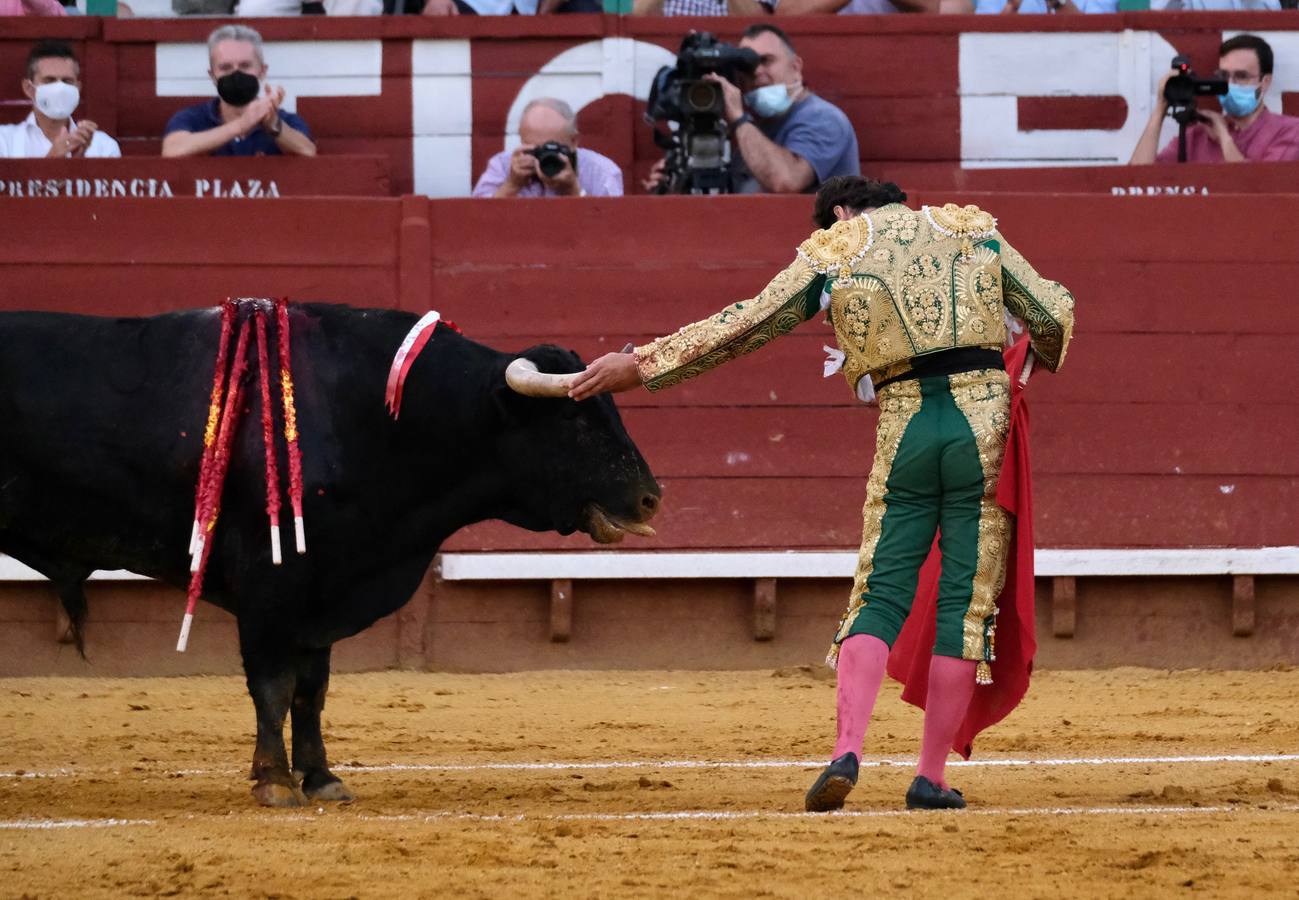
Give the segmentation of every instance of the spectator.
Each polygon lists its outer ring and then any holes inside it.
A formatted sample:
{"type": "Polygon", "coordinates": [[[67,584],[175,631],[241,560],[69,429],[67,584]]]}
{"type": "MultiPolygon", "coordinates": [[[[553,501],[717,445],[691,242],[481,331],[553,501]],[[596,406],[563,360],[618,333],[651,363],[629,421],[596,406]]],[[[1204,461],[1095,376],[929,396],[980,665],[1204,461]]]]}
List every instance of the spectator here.
{"type": "Polygon", "coordinates": [[[99,131],[95,123],[88,120],[74,122],[71,115],[80,102],[79,65],[71,48],[61,41],[41,41],[35,45],[28,55],[25,77],[22,81],[23,94],[34,102],[32,112],[19,124],[0,126],[0,158],[74,158],[121,157],[120,147],[113,138],[99,131]]]}
{"type": "Polygon", "coordinates": [[[948,12],[988,14],[1112,14],[1118,12],[1118,0],[944,0],[943,12],[948,12]]]}
{"type": "MultiPolygon", "coordinates": [[[[685,16],[759,16],[768,14],[789,15],[828,14],[885,14],[903,12],[938,12],[940,0],[633,0],[633,13],[644,15],[685,16]]],[[[955,2],[970,2],[970,0],[955,0],[955,2]]]]}
{"type": "Polygon", "coordinates": [[[286,93],[282,87],[274,88],[263,81],[268,70],[264,60],[261,35],[253,29],[242,25],[224,25],[212,32],[208,40],[210,65],[209,74],[216,87],[218,98],[183,109],[172,116],[165,129],[162,150],[163,157],[202,155],[224,156],[291,155],[315,156],[316,147],[306,124],[298,115],[279,109],[286,93]]]}
{"type": "MultiPolygon", "coordinates": [[[[760,61],[753,75],[740,75],[738,86],[711,72],[707,77],[721,85],[732,145],[730,188],[735,193],[797,193],[811,191],[831,175],[860,174],[857,141],[851,123],[841,110],[806,89],[802,79],[802,62],[782,28],[760,22],[749,27],[738,44],[756,51],[760,61]]],[[[643,187],[652,191],[662,179],[664,162],[658,162],[643,187]]]]}
{"type": "MultiPolygon", "coordinates": [[[[1198,111],[1198,121],[1186,129],[1187,162],[1299,161],[1299,118],[1272,113],[1263,106],[1263,99],[1272,83],[1273,51],[1266,41],[1254,35],[1242,34],[1224,41],[1219,48],[1219,75],[1228,81],[1229,93],[1218,97],[1222,111],[1201,107],[1198,111]]],[[[1130,164],[1141,164],[1177,162],[1179,141],[1175,138],[1156,154],[1160,132],[1168,107],[1163,91],[1171,72],[1159,84],[1151,117],[1130,159],[1130,164]]]]}
{"type": "Polygon", "coordinates": [[[559,13],[602,13],[604,9],[602,0],[383,0],[383,11],[388,14],[419,14],[436,17],[462,15],[545,15],[559,13]]]}
{"type": "Polygon", "coordinates": [[[61,16],[66,15],[66,11],[61,3],[56,0],[0,0],[0,17],[15,16],[61,16]]]}
{"type": "Polygon", "coordinates": [[[1278,11],[1283,8],[1294,8],[1293,4],[1276,0],[1170,0],[1166,3],[1157,0],[1152,5],[1152,9],[1171,11],[1233,11],[1240,10],[1263,11],[1278,11]]]}
{"type": "Polygon", "coordinates": [[[565,101],[552,98],[538,98],[527,104],[520,119],[519,135],[522,142],[514,151],[502,151],[491,158],[473,190],[473,197],[610,196],[621,196],[623,192],[623,176],[617,164],[600,154],[578,146],[579,136],[574,112],[565,101]],[[531,151],[547,143],[561,144],[563,167],[551,177],[541,171],[539,159],[531,151]],[[570,154],[576,157],[575,169],[570,154]]]}

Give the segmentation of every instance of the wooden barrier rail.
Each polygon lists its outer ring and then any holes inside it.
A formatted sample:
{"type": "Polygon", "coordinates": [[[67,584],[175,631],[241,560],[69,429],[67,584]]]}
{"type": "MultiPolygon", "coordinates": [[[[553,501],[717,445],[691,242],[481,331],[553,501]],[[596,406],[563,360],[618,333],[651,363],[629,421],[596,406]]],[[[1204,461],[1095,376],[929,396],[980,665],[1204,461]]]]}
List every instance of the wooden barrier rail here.
{"type": "MultiPolygon", "coordinates": [[[[1299,533],[1299,409],[1289,385],[1299,383],[1299,309],[1290,295],[1299,275],[1299,196],[976,195],[920,192],[916,202],[978,202],[999,217],[1003,233],[1045,274],[1066,282],[1078,299],[1078,330],[1064,372],[1031,381],[1037,525],[1045,632],[1069,638],[1050,645],[1055,664],[1267,665],[1293,657],[1294,536],[1299,533]],[[1146,627],[1175,642],[1228,633],[1256,635],[1235,650],[1205,643],[1190,654],[1153,648],[1146,627]],[[1271,552],[1283,554],[1273,570],[1248,569],[1271,552]]],[[[276,295],[443,313],[473,338],[512,351],[543,340],[573,347],[585,358],[669,331],[761,289],[810,230],[806,197],[636,198],[530,202],[406,198],[282,199],[268,205],[229,200],[0,199],[0,216],[23,239],[0,243],[0,306],[133,316],[215,304],[229,294],[276,295]]],[[[397,619],[360,637],[354,665],[428,665],[472,669],[474,642],[536,634],[553,652],[514,643],[509,665],[764,665],[820,643],[842,605],[840,584],[860,536],[860,508],[873,440],[873,413],[853,401],[841,379],[821,379],[821,345],[833,339],[823,323],[807,323],[772,346],[668,392],[623,395],[622,417],[665,489],[654,543],[629,538],[629,550],[656,549],[659,580],[601,575],[601,555],[552,555],[590,547],[590,541],[484,523],[458,533],[444,546],[443,571],[397,619]],[[678,656],[649,644],[605,649],[624,615],[676,616],[678,656]],[[716,647],[736,636],[695,609],[742,614],[748,641],[718,657],[716,647]],[[688,571],[744,572],[742,578],[690,576],[688,571]]],[[[48,596],[38,587],[10,581],[0,593],[0,649],[49,632],[48,596]]],[[[97,626],[116,647],[137,630],[174,633],[174,615],[144,598],[167,596],[149,584],[104,581],[94,591],[122,597],[129,624],[97,626]]],[[[222,671],[224,656],[195,656],[156,671],[222,671]]],[[[70,662],[40,656],[38,671],[73,671],[70,662]]]]}

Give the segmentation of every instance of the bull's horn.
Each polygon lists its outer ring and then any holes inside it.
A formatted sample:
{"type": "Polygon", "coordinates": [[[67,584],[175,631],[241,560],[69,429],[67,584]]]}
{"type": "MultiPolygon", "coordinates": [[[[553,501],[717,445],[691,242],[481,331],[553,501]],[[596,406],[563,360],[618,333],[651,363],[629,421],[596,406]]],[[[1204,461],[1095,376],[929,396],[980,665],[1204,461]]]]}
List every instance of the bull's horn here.
{"type": "Polygon", "coordinates": [[[508,365],[505,373],[507,384],[516,392],[527,396],[542,397],[563,397],[567,395],[575,374],[554,374],[540,372],[532,361],[525,358],[517,358],[508,365]]]}

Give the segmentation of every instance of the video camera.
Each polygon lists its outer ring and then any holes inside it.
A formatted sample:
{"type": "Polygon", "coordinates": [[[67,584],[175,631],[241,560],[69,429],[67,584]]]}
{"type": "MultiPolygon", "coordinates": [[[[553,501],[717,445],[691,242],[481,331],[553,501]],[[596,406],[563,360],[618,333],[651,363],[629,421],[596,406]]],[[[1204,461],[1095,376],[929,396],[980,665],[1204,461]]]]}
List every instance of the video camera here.
{"type": "Polygon", "coordinates": [[[1172,59],[1171,65],[1175,73],[1165,83],[1163,95],[1167,105],[1167,114],[1177,122],[1179,127],[1179,162],[1186,162],[1186,139],[1185,134],[1187,126],[1202,119],[1196,108],[1196,97],[1201,96],[1224,95],[1229,91],[1227,81],[1221,77],[1201,78],[1193,72],[1189,58],[1179,54],[1172,59]]]}
{"type": "Polygon", "coordinates": [[[727,171],[730,152],[722,86],[703,77],[714,73],[734,84],[740,73],[753,73],[759,62],[759,56],[752,49],[736,47],[717,40],[711,33],[691,33],[683,39],[675,66],[663,66],[653,79],[645,119],[654,127],[655,144],[666,150],[664,177],[656,189],[656,193],[686,193],[709,194],[730,192],[727,171]],[[661,119],[676,124],[676,130],[662,131],[656,125],[661,119]]]}

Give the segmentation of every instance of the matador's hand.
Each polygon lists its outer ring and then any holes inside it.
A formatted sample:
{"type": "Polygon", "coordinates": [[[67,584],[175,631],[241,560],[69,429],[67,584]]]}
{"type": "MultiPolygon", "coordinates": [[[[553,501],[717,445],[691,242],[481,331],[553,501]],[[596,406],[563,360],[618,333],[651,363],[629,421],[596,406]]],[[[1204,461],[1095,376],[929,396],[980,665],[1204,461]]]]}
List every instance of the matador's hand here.
{"type": "Polygon", "coordinates": [[[595,360],[581,373],[576,376],[569,391],[569,396],[577,402],[603,393],[625,391],[640,386],[642,382],[634,353],[630,352],[607,353],[595,360]]]}

